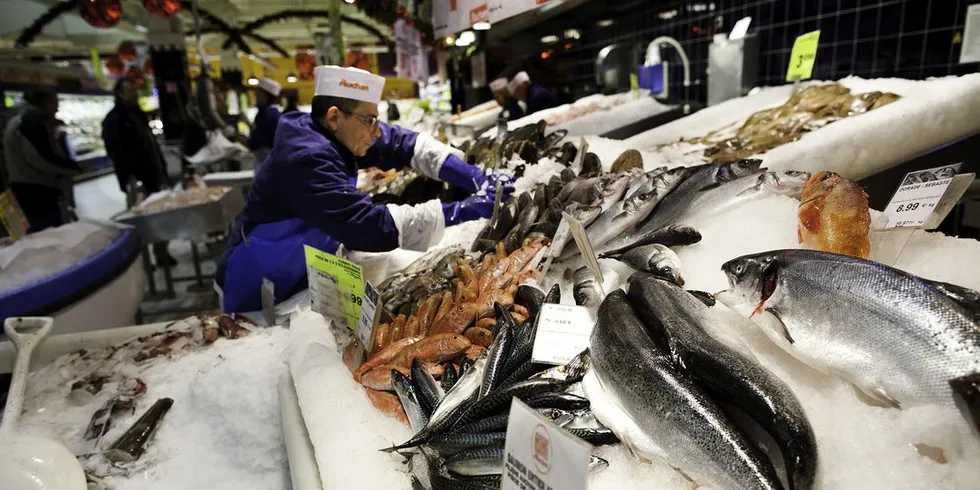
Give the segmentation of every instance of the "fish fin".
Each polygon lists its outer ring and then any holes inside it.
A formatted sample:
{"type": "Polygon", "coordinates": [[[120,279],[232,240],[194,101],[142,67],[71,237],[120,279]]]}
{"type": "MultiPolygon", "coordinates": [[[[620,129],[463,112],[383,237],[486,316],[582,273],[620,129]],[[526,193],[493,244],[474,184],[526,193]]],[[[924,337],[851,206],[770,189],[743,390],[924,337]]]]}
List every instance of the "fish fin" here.
{"type": "Polygon", "coordinates": [[[686,291],[704,304],[709,307],[712,307],[717,303],[713,295],[704,291],[694,290],[688,290],[686,291]]]}
{"type": "Polygon", "coordinates": [[[795,340],[793,339],[781,317],[776,309],[771,307],[763,308],[765,303],[761,303],[759,307],[764,309],[764,311],[770,313],[778,322],[781,327],[781,333],[786,339],[790,344],[795,344],[795,340]]]}
{"type": "Polygon", "coordinates": [[[858,399],[865,404],[876,407],[901,409],[901,404],[887,393],[882,387],[876,385],[868,388],[870,389],[864,389],[852,384],[853,388],[858,399]]]}
{"type": "Polygon", "coordinates": [[[944,282],[921,279],[925,282],[942,293],[949,299],[964,308],[970,311],[975,317],[980,316],[980,292],[975,291],[964,287],[944,282]]]}
{"type": "Polygon", "coordinates": [[[952,391],[955,403],[966,420],[971,422],[976,433],[980,433],[980,373],[974,373],[953,379],[948,381],[952,391]]]}
{"type": "Polygon", "coordinates": [[[613,217],[611,221],[613,223],[615,223],[622,220],[622,219],[626,219],[628,217],[628,213],[624,212],[613,217]]]}
{"type": "Polygon", "coordinates": [[[723,184],[720,182],[716,182],[706,185],[700,189],[699,188],[699,192],[702,192],[714,189],[721,186],[723,184]]]}

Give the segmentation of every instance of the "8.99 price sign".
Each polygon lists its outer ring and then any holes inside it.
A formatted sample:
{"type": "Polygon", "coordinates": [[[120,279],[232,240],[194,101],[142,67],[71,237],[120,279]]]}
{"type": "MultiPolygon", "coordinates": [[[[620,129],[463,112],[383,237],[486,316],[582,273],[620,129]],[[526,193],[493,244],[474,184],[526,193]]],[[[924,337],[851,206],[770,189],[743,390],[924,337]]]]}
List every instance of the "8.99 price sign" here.
{"type": "Polygon", "coordinates": [[[945,193],[953,177],[957,174],[960,164],[956,164],[948,166],[908,173],[884,211],[889,220],[887,228],[906,227],[919,227],[923,225],[935,209],[945,193]]]}

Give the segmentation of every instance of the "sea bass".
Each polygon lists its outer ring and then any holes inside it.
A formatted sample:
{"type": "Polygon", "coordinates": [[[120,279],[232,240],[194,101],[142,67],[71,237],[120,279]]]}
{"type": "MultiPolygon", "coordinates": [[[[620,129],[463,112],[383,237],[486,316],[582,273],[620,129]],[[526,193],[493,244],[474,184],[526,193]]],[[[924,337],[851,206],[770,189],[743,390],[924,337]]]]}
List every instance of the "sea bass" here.
{"type": "Polygon", "coordinates": [[[717,298],[730,306],[752,308],[751,316],[778,345],[808,365],[824,372],[839,375],[873,398],[896,407],[926,403],[950,405],[954,402],[948,381],[980,370],[980,312],[976,292],[950,284],[932,282],[882,264],[848,256],[805,250],[779,250],[740,257],[723,264],[732,287],[717,298]]]}
{"type": "Polygon", "coordinates": [[[659,196],[656,212],[649,212],[635,224],[635,229],[626,233],[617,234],[615,239],[602,246],[595,245],[597,253],[619,248],[634,242],[641,236],[660,227],[649,224],[654,217],[663,214],[673,214],[678,211],[668,211],[675,209],[687,209],[688,204],[695,194],[704,189],[760,172],[761,160],[736,160],[728,162],[711,163],[695,167],[672,169],[667,172],[680,172],[678,178],[679,182],[675,182],[664,196],[659,196]]]}
{"type": "Polygon", "coordinates": [[[621,254],[603,254],[603,256],[616,259],[641,272],[646,272],[670,281],[680,286],[684,285],[681,262],[676,253],[666,246],[656,243],[640,246],[621,254]]]}
{"type": "Polygon", "coordinates": [[[796,171],[773,171],[743,177],[692,193],[686,202],[677,202],[672,206],[660,206],[644,225],[644,229],[654,230],[672,224],[688,223],[693,217],[718,213],[748,201],[771,195],[782,195],[795,196],[799,195],[810,174],[806,172],[796,171]]]}
{"type": "Polygon", "coordinates": [[[790,389],[772,373],[762,366],[726,346],[708,334],[705,326],[717,321],[702,302],[680,287],[646,274],[635,274],[629,278],[628,295],[637,312],[656,342],[669,351],[678,369],[687,374],[720,401],[735,404],[759,423],[781,447],[792,489],[801,490],[812,488],[816,477],[818,452],[815,437],[799,401],[790,389]]]}
{"type": "Polygon", "coordinates": [[[617,290],[606,297],[598,311],[598,319],[589,341],[596,382],[592,382],[589,375],[583,383],[598,420],[611,429],[636,455],[646,459],[662,458],[694,479],[697,483],[723,490],[778,490],[781,486],[773,466],[759,448],[749,441],[720,408],[690,380],[675,369],[669,356],[655,344],[634,312],[622,290],[617,290]],[[604,404],[614,409],[603,409],[604,404]]]}
{"type": "MultiPolygon", "coordinates": [[[[677,168],[663,173],[654,179],[656,183],[653,190],[644,194],[637,195],[632,198],[621,201],[604,213],[586,230],[591,243],[598,253],[603,245],[633,228],[650,214],[654,209],[682,180],[686,170],[682,168],[677,168]]],[[[576,247],[565,249],[561,259],[566,260],[575,256],[580,253],[576,247]]]]}

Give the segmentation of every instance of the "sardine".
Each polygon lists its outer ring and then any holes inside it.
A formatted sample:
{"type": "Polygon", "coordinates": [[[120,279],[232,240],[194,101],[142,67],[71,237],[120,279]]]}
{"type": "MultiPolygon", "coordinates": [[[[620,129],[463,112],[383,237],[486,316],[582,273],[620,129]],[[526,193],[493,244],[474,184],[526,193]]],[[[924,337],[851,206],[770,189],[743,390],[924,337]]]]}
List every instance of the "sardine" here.
{"type": "Polygon", "coordinates": [[[634,248],[622,254],[604,254],[605,256],[619,260],[633,268],[639,271],[649,273],[672,282],[680,286],[684,285],[681,262],[678,256],[669,248],[660,244],[651,244],[634,248]]]}
{"type": "Polygon", "coordinates": [[[460,451],[474,448],[503,447],[506,437],[506,431],[490,432],[474,433],[454,432],[442,434],[434,437],[428,441],[427,446],[435,450],[444,455],[454,454],[460,451]]]}
{"type": "Polygon", "coordinates": [[[650,331],[652,337],[671,353],[676,367],[710,392],[716,400],[736,405],[759,423],[773,438],[781,448],[792,488],[796,490],[811,489],[814,485],[818,464],[818,453],[816,440],[801,404],[791,390],[770,371],[721,343],[707,333],[705,325],[717,321],[703,303],[679,287],[646,274],[635,274],[629,278],[629,297],[640,317],[650,331]]]}
{"type": "Polygon", "coordinates": [[[604,428],[572,428],[566,430],[571,434],[594,446],[617,444],[621,441],[610,429],[604,428]]]}
{"type": "MultiPolygon", "coordinates": [[[[482,382],[478,398],[481,399],[487,396],[492,390],[500,385],[506,375],[504,368],[512,347],[513,338],[514,332],[510,325],[505,324],[499,331],[489,349],[487,356],[487,365],[482,382]]],[[[510,316],[505,312],[506,316],[510,316]]]]}
{"type": "Polygon", "coordinates": [[[609,258],[618,254],[622,254],[634,248],[649,244],[658,243],[665,246],[670,247],[691,245],[700,242],[702,238],[701,234],[695,228],[685,225],[679,225],[673,224],[657,229],[639,236],[634,242],[619,248],[611,249],[603,253],[598,254],[598,258],[609,258]]]}
{"type": "Polygon", "coordinates": [[[426,366],[420,359],[416,358],[412,363],[411,370],[411,383],[414,388],[426,416],[429,417],[434,409],[445,395],[441,387],[430,373],[426,366]]]}
{"type": "Polygon", "coordinates": [[[428,422],[428,414],[423,406],[415,387],[409,379],[398,370],[392,368],[391,373],[392,383],[396,394],[408,419],[413,432],[417,433],[423,429],[428,422]]]}
{"type": "Polygon", "coordinates": [[[577,305],[592,308],[597,308],[604,296],[603,290],[595,275],[589,267],[583,266],[574,271],[573,280],[574,284],[573,291],[573,296],[577,305]]]}
{"type": "Polygon", "coordinates": [[[428,474],[430,485],[433,490],[498,490],[500,486],[499,482],[495,483],[485,483],[468,479],[466,480],[461,480],[450,475],[444,465],[436,464],[430,462],[428,467],[429,471],[428,474]]]}
{"type": "Polygon", "coordinates": [[[591,367],[591,355],[588,349],[582,352],[573,358],[565,365],[554,366],[532,376],[532,378],[537,378],[552,379],[560,381],[569,385],[580,382],[591,367]]]}
{"type": "MultiPolygon", "coordinates": [[[[620,202],[603,214],[593,223],[586,230],[590,242],[595,250],[599,252],[633,242],[635,238],[641,235],[631,231],[644,219],[651,214],[665,196],[669,196],[672,189],[682,182],[683,175],[687,172],[682,168],[667,171],[656,178],[657,183],[652,191],[620,202]]],[[[566,247],[561,257],[564,261],[579,254],[577,247],[566,247]]]]}
{"type": "MultiPolygon", "coordinates": [[[[468,476],[489,475],[500,475],[503,469],[504,448],[478,449],[462,452],[446,459],[445,464],[448,470],[456,474],[468,476]]],[[[592,473],[608,467],[608,461],[596,456],[591,456],[588,470],[592,473]]]]}
{"type": "Polygon", "coordinates": [[[423,444],[433,437],[448,430],[470,406],[476,400],[482,381],[483,375],[486,365],[486,356],[481,356],[463,373],[453,388],[446,395],[433,412],[427,424],[410,439],[404,443],[381,451],[390,452],[423,444]]]}
{"type": "Polygon", "coordinates": [[[491,416],[457,428],[452,431],[454,433],[484,433],[506,431],[509,418],[509,414],[505,413],[499,415],[491,416]]]}
{"type": "Polygon", "coordinates": [[[458,380],[458,372],[455,366],[452,362],[444,364],[444,372],[442,378],[440,382],[444,392],[450,391],[458,380]]]}
{"type": "Polygon", "coordinates": [[[669,356],[659,348],[649,336],[627,300],[625,291],[616,290],[607,297],[599,308],[597,322],[590,339],[590,347],[596,380],[588,376],[584,383],[587,395],[592,402],[597,417],[639,456],[649,459],[661,456],[672,466],[681,470],[700,484],[724,490],[744,490],[755,489],[778,490],[781,486],[773,466],[759,448],[747,439],[715,402],[702,392],[685,376],[675,370],[669,356]],[[596,403],[607,398],[612,402],[596,403]]]}
{"type": "Polygon", "coordinates": [[[561,391],[569,384],[555,379],[540,378],[526,380],[491,392],[471,405],[459,419],[456,424],[461,426],[485,417],[496,414],[507,408],[514,397],[523,401],[542,393],[561,391]]]}
{"type": "Polygon", "coordinates": [[[696,217],[719,213],[737,206],[745,202],[772,195],[798,196],[810,175],[808,172],[792,171],[774,171],[744,177],[690,194],[688,201],[676,204],[670,208],[660,207],[650,218],[643,228],[650,230],[673,224],[679,224],[688,222],[696,217]]]}
{"type": "Polygon", "coordinates": [[[542,408],[548,408],[566,410],[579,410],[587,408],[590,406],[588,399],[569,393],[543,393],[527,400],[526,404],[531,408],[539,409],[542,408]]]}
{"type": "Polygon", "coordinates": [[[601,193],[600,207],[602,212],[605,212],[612,208],[615,204],[621,201],[634,177],[632,174],[624,174],[618,176],[605,185],[601,193]]]}
{"type": "Polygon", "coordinates": [[[724,264],[723,268],[732,287],[717,298],[728,305],[748,304],[753,310],[752,317],[778,345],[811,367],[844,377],[874,399],[894,406],[930,403],[953,406],[949,380],[980,371],[980,326],[975,305],[927,280],[875,262],[847,256],[806,250],[781,250],[740,257],[724,264]]]}
{"type": "Polygon", "coordinates": [[[627,199],[639,194],[644,194],[653,190],[654,178],[667,171],[667,166],[663,166],[644,173],[640,176],[632,181],[623,199],[627,199]]]}
{"type": "Polygon", "coordinates": [[[572,422],[576,417],[574,413],[557,408],[543,408],[537,410],[540,414],[551,421],[556,425],[560,427],[563,427],[572,422]]]}

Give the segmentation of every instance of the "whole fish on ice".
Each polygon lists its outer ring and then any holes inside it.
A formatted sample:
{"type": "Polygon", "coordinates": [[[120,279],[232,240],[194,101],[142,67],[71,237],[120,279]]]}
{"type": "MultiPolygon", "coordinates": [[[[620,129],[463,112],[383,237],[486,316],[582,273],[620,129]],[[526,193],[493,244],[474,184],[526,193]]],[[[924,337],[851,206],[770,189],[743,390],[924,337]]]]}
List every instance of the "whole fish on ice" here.
{"type": "Polygon", "coordinates": [[[728,276],[732,288],[719,294],[718,299],[731,306],[752,308],[752,317],[777,344],[802,361],[821,371],[841,376],[878,401],[895,406],[929,403],[948,405],[953,401],[949,380],[980,371],[980,309],[976,300],[977,293],[954,285],[932,282],[882,264],[849,256],[804,250],[779,250],[740,257],[724,264],[722,268],[728,276]]]}
{"type": "Polygon", "coordinates": [[[680,287],[646,274],[635,274],[629,278],[628,294],[633,305],[654,339],[670,352],[678,368],[711,393],[717,400],[736,405],[759,423],[781,447],[789,476],[790,487],[795,490],[805,490],[813,487],[818,467],[818,448],[812,429],[799,401],[790,389],[769,370],[720,342],[710,335],[706,327],[718,321],[701,301],[680,287]]]}
{"type": "Polygon", "coordinates": [[[803,190],[798,213],[799,217],[798,238],[801,245],[808,249],[854,256],[867,259],[871,251],[869,237],[871,221],[867,195],[859,185],[832,172],[819,172],[807,181],[803,190]]]}
{"type": "Polygon", "coordinates": [[[619,260],[633,268],[639,271],[649,273],[672,282],[680,286],[684,285],[681,263],[679,257],[669,247],[656,243],[634,248],[624,253],[606,253],[601,256],[619,260]]]}
{"type": "Polygon", "coordinates": [[[607,296],[598,310],[597,322],[590,339],[590,349],[596,384],[587,376],[583,384],[595,410],[597,401],[608,399],[613,410],[595,411],[597,418],[608,427],[638,456],[645,459],[662,458],[700,484],[723,490],[782,489],[772,464],[755,444],[749,441],[722,410],[685,375],[676,370],[669,355],[658,347],[650,337],[628,301],[625,292],[618,289],[607,296]]]}

